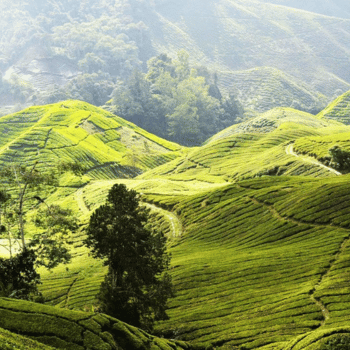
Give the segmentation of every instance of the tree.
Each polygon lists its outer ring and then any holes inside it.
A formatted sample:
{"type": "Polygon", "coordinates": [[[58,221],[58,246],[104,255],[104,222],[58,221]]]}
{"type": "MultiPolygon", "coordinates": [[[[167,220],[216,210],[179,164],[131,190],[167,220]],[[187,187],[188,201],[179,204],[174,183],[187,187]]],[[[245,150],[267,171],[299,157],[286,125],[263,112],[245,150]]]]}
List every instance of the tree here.
{"type": "Polygon", "coordinates": [[[337,145],[335,145],[329,149],[329,153],[331,157],[331,159],[330,166],[331,166],[338,170],[347,172],[350,168],[350,152],[346,150],[342,149],[337,145]]]}
{"type": "Polygon", "coordinates": [[[172,295],[172,285],[170,275],[165,271],[169,268],[170,258],[166,249],[166,238],[162,232],[152,232],[147,223],[149,210],[139,205],[139,201],[136,191],[128,190],[125,185],[117,184],[110,189],[106,203],[102,205],[92,214],[87,230],[87,236],[85,243],[92,251],[92,255],[96,258],[105,259],[104,263],[108,268],[108,272],[102,285],[98,296],[101,311],[135,326],[151,330],[155,320],[168,319],[165,311],[168,297],[172,295]]]}
{"type": "Polygon", "coordinates": [[[48,205],[43,198],[51,192],[57,185],[57,173],[37,169],[40,163],[36,162],[31,166],[27,167],[19,164],[11,164],[2,168],[0,174],[3,188],[0,192],[0,237],[6,240],[9,244],[3,245],[9,252],[11,256],[7,259],[0,259],[0,294],[18,298],[27,299],[37,292],[37,285],[40,281],[40,276],[36,271],[36,267],[43,266],[49,269],[53,268],[59,264],[69,262],[71,257],[69,250],[71,232],[77,228],[77,222],[70,210],[64,209],[56,205],[48,205]],[[28,230],[29,223],[33,225],[28,230]],[[28,216],[29,211],[32,215],[28,216]]]}

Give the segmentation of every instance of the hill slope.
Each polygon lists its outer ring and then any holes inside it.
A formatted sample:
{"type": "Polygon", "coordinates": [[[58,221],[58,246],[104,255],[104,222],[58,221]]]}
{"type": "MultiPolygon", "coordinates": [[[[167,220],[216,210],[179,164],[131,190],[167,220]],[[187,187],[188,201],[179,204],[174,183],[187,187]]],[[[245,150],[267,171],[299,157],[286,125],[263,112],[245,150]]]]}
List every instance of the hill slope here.
{"type": "MultiPolygon", "coordinates": [[[[16,335],[0,331],[0,338],[4,334],[7,338],[1,340],[1,349],[8,350],[11,345],[17,349],[32,349],[39,350],[44,349],[67,349],[82,350],[86,349],[107,350],[129,350],[133,349],[146,350],[151,348],[155,350],[193,349],[192,346],[183,342],[171,341],[154,337],[145,332],[105,315],[72,311],[11,299],[0,299],[0,326],[17,333],[16,335]],[[18,334],[25,335],[27,339],[18,334]]],[[[195,349],[205,349],[199,346],[195,349]]]]}
{"type": "Polygon", "coordinates": [[[350,123],[350,91],[348,91],[333,101],[323,110],[318,114],[318,117],[323,118],[330,119],[342,122],[343,123],[349,125],[350,123]]]}
{"type": "MultiPolygon", "coordinates": [[[[300,140],[332,137],[336,134],[347,135],[350,129],[341,123],[316,117],[306,113],[287,108],[277,108],[247,122],[233,126],[214,136],[204,146],[184,150],[148,134],[149,139],[175,153],[176,159],[145,172],[136,178],[118,179],[102,171],[84,187],[66,190],[63,186],[46,201],[62,203],[74,210],[83,212],[85,218],[102,203],[113,183],[121,182],[138,191],[144,203],[152,210],[151,224],[164,231],[169,238],[169,250],[172,255],[171,273],[177,294],[170,300],[168,313],[171,319],[156,324],[157,335],[185,341],[208,342],[218,349],[290,349],[327,350],[327,341],[334,343],[342,341],[349,343],[349,298],[350,286],[348,282],[350,249],[349,175],[337,175],[330,169],[288,152],[290,145],[297,146],[300,140]]],[[[82,244],[83,231],[75,237],[72,264],[57,268],[51,273],[40,271],[43,282],[41,288],[47,303],[58,306],[53,308],[0,299],[0,327],[9,330],[19,329],[23,334],[55,346],[68,343],[84,347],[84,337],[91,337],[97,342],[115,341],[115,329],[126,331],[133,345],[121,346],[130,349],[143,348],[147,339],[152,341],[150,348],[192,348],[182,343],[173,343],[148,336],[133,328],[101,315],[77,312],[70,313],[67,309],[89,310],[96,302],[95,297],[106,270],[101,261],[93,259],[82,244]],[[101,324],[101,318],[109,322],[105,329],[94,322],[101,324]],[[101,331],[114,335],[114,341],[108,336],[102,338],[101,331]],[[29,325],[39,323],[41,328],[33,330],[29,325]]],[[[6,133],[0,156],[3,163],[7,160],[3,155],[16,149],[22,161],[36,159],[38,151],[27,152],[27,147],[12,147],[24,142],[26,135],[35,135],[50,122],[53,131],[70,138],[86,135],[78,145],[88,145],[79,152],[88,152],[98,161],[102,155],[96,149],[96,136],[106,137],[108,121],[114,131],[115,123],[145,137],[144,132],[131,124],[89,105],[69,101],[16,115],[21,121],[13,142],[6,133]],[[97,127],[104,130],[101,135],[96,132],[97,127]],[[91,136],[94,144],[89,145],[88,141],[91,136]],[[51,112],[43,115],[45,108],[51,112]],[[72,114],[63,112],[72,109],[72,114]]],[[[39,144],[39,153],[49,159],[51,142],[39,144]]],[[[75,161],[75,151],[61,154],[75,161]]],[[[113,150],[116,158],[122,156],[116,152],[124,146],[118,144],[113,150]]],[[[114,140],[122,142],[122,135],[114,140]]]]}
{"type": "Polygon", "coordinates": [[[18,113],[0,118],[0,162],[2,166],[10,162],[18,162],[22,164],[32,164],[39,159],[43,167],[56,165],[60,162],[81,162],[86,169],[86,174],[90,179],[123,177],[127,178],[136,176],[146,170],[157,166],[174,158],[179,154],[175,152],[181,150],[180,146],[157,137],[128,122],[92,105],[77,101],[66,101],[61,103],[39,107],[32,107],[18,113]]]}
{"type": "Polygon", "coordinates": [[[138,178],[147,179],[155,178],[179,180],[198,180],[214,182],[235,181],[244,178],[258,177],[264,175],[288,175],[331,176],[335,174],[320,166],[305,161],[301,158],[287,152],[288,145],[303,137],[325,135],[349,130],[345,125],[317,118],[307,113],[291,109],[277,108],[246,122],[232,126],[220,132],[207,141],[202,147],[193,149],[185,155],[146,173],[138,178]]]}
{"type": "MultiPolygon", "coordinates": [[[[208,1],[180,1],[174,5],[171,1],[161,2],[155,7],[156,16],[152,19],[152,23],[147,22],[146,15],[142,18],[152,31],[152,37],[158,52],[174,52],[181,48],[187,49],[196,62],[209,66],[219,72],[224,71],[241,71],[259,67],[272,67],[294,78],[293,85],[298,88],[294,90],[287,86],[283,87],[298,101],[303,102],[299,95],[306,85],[297,86],[299,80],[306,84],[308,91],[318,92],[332,98],[337,89],[346,90],[350,80],[346,66],[350,47],[346,38],[350,36],[348,20],[328,17],[262,2],[237,0],[208,1]]],[[[264,81],[255,81],[253,72],[246,72],[247,79],[252,81],[249,99],[259,98],[259,85],[264,81]]],[[[227,88],[236,87],[238,91],[241,85],[229,79],[225,73],[227,88]]],[[[279,104],[275,103],[265,107],[265,111],[279,104]]],[[[311,98],[306,105],[310,108],[313,102],[311,98]]],[[[268,98],[273,100],[273,93],[268,98]]]]}

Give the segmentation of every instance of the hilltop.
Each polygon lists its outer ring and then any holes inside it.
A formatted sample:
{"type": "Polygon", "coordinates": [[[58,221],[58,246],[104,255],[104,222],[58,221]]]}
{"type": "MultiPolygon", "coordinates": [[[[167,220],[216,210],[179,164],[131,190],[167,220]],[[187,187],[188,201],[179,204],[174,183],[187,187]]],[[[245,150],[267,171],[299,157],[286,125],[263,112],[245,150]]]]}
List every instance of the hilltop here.
{"type": "Polygon", "coordinates": [[[23,111],[0,118],[0,164],[4,165],[10,162],[16,162],[29,165],[39,160],[42,167],[56,165],[60,162],[66,162],[83,163],[85,170],[85,180],[93,179],[124,178],[130,178],[175,158],[181,153],[182,147],[174,143],[164,140],[145,131],[137,126],[101,109],[80,101],[63,101],[65,102],[44,106],[31,107],[23,111]]]}

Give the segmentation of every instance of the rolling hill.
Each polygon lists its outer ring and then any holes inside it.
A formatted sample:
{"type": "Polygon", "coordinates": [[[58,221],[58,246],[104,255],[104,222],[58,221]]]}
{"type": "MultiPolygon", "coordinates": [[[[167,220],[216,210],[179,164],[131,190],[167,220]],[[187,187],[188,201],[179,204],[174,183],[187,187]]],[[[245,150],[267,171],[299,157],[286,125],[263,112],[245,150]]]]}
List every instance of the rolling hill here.
{"type": "Polygon", "coordinates": [[[182,147],[148,133],[137,126],[89,104],[77,101],[66,101],[64,102],[43,107],[39,106],[29,108],[21,112],[0,118],[0,131],[2,135],[0,142],[0,163],[3,167],[9,162],[16,162],[29,165],[39,160],[42,167],[51,166],[60,162],[82,162],[86,170],[84,180],[115,177],[122,178],[133,177],[148,169],[152,168],[177,157],[182,147]]]}
{"type": "Polygon", "coordinates": [[[349,127],[341,123],[288,108],[276,108],[253,119],[233,126],[217,134],[200,147],[186,149],[155,137],[109,113],[82,102],[66,101],[59,104],[32,108],[10,117],[0,118],[0,125],[9,127],[9,121],[19,119],[19,126],[1,134],[4,138],[0,151],[0,159],[3,165],[12,155],[29,162],[45,154],[45,163],[54,164],[58,159],[54,145],[57,140],[70,146],[60,149],[59,158],[77,161],[88,153],[86,178],[75,188],[62,186],[47,199],[48,203],[60,203],[80,213],[83,226],[92,211],[103,202],[112,184],[123,183],[139,192],[143,201],[151,210],[151,224],[163,230],[169,238],[169,250],[172,255],[171,273],[177,293],[170,301],[168,312],[170,319],[156,324],[157,339],[111,318],[90,312],[96,302],[95,296],[106,271],[101,261],[93,259],[82,244],[83,231],[76,234],[72,262],[67,266],[55,268],[52,272],[40,271],[43,283],[41,287],[47,306],[0,299],[0,325],[7,340],[21,342],[12,332],[16,329],[23,336],[59,348],[69,348],[67,343],[84,348],[96,343],[96,348],[112,348],[113,341],[125,349],[181,349],[196,349],[195,343],[204,343],[217,349],[332,350],[336,344],[350,344],[349,292],[350,242],[349,175],[341,175],[312,158],[302,155],[299,146],[317,139],[322,150],[321,141],[343,136],[344,148],[348,145],[349,127]],[[94,167],[113,161],[123,168],[131,169],[133,165],[123,160],[123,154],[129,152],[132,144],[135,148],[137,172],[115,171],[94,167]],[[144,138],[148,139],[151,160],[164,157],[160,165],[151,162],[148,167],[141,162],[140,151],[145,153],[144,138]],[[126,127],[132,135],[126,142],[121,129],[126,127]],[[103,143],[109,130],[113,131],[113,141],[103,143]],[[142,137],[141,142],[129,144],[133,135],[142,137]],[[51,128],[48,142],[41,135],[47,135],[51,128]],[[35,147],[26,143],[37,140],[35,147]],[[51,135],[60,134],[64,139],[51,135]],[[164,337],[178,342],[166,341],[164,337]]]}
{"type": "Polygon", "coordinates": [[[349,123],[350,125],[350,91],[348,91],[333,101],[323,110],[317,115],[321,118],[323,118],[330,119],[338,121],[348,125],[349,123]]]}

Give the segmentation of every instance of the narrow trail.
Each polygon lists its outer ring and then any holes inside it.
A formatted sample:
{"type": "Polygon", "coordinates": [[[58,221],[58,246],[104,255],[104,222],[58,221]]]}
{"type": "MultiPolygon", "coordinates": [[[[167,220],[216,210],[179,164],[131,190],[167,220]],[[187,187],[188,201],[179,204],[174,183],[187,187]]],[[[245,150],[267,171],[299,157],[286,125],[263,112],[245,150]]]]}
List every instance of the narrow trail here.
{"type": "Polygon", "coordinates": [[[172,238],[181,237],[183,232],[182,225],[182,224],[179,218],[173,213],[158,207],[152,204],[147,203],[143,201],[143,205],[152,210],[162,213],[167,219],[170,224],[170,228],[172,232],[172,238]]]}
{"type": "Polygon", "coordinates": [[[79,278],[79,273],[77,273],[77,275],[72,282],[67,291],[65,304],[65,308],[69,308],[69,304],[70,296],[71,291],[74,285],[77,281],[79,278]]]}
{"type": "Polygon", "coordinates": [[[327,227],[333,229],[344,230],[349,234],[343,241],[338,251],[329,262],[329,265],[325,272],[321,274],[318,282],[310,292],[310,298],[314,304],[318,306],[321,311],[323,316],[323,320],[321,321],[320,325],[317,329],[323,326],[330,317],[330,313],[326,306],[323,303],[321,299],[316,297],[315,295],[317,291],[331,272],[332,268],[339,258],[344,251],[346,247],[350,242],[350,230],[342,227],[328,224],[318,224],[301,221],[296,220],[288,217],[283,216],[275,209],[273,205],[267,204],[253,197],[248,197],[254,204],[260,205],[264,207],[270,211],[273,216],[280,220],[287,221],[299,225],[308,225],[311,227],[327,227]]]}
{"type": "Polygon", "coordinates": [[[341,173],[332,168],[325,165],[318,161],[314,158],[309,156],[304,155],[300,155],[295,152],[293,147],[293,143],[287,146],[285,150],[287,155],[291,155],[299,158],[306,162],[317,165],[324,168],[333,173],[339,176],[339,175],[343,175],[341,173]]]}
{"type": "Polygon", "coordinates": [[[84,185],[84,186],[78,189],[75,194],[75,198],[77,202],[79,209],[83,214],[88,214],[90,211],[88,207],[87,207],[83,197],[83,189],[84,189],[86,185],[84,185]]]}

